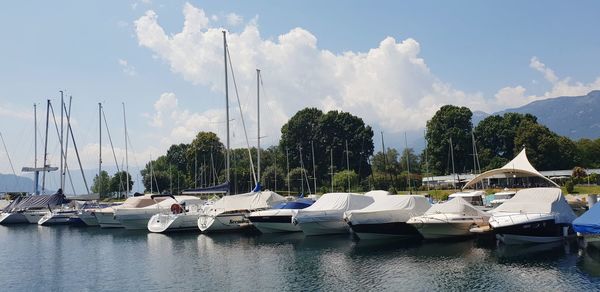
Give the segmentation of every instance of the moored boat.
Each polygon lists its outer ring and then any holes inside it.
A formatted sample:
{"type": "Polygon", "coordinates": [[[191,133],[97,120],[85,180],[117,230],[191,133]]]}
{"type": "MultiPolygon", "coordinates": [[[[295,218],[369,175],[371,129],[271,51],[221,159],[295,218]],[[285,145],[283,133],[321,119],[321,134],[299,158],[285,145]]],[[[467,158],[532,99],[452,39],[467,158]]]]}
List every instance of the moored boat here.
{"type": "Polygon", "coordinates": [[[292,217],[295,210],[303,209],[312,205],[315,201],[303,198],[295,201],[281,203],[273,207],[272,209],[253,212],[247,216],[250,221],[257,229],[263,233],[294,232],[300,232],[301,230],[297,225],[292,224],[292,217]]]}

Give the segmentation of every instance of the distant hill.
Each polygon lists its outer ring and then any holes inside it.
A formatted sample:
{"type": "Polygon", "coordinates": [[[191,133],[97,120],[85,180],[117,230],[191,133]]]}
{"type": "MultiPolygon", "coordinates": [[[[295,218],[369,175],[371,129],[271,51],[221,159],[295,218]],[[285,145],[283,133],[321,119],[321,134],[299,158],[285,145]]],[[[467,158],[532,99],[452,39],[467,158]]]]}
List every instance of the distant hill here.
{"type": "MultiPolygon", "coordinates": [[[[535,115],[539,122],[558,134],[577,140],[583,138],[589,138],[591,139],[600,138],[600,90],[595,90],[583,96],[565,96],[536,101],[530,103],[521,107],[501,111],[493,114],[502,115],[507,112],[528,113],[535,115]]],[[[476,111],[473,115],[473,124],[475,125],[486,117],[486,113],[476,111]]]]}
{"type": "Polygon", "coordinates": [[[16,176],[12,174],[0,174],[0,193],[9,192],[33,192],[33,181],[31,178],[19,176],[16,176]]]}

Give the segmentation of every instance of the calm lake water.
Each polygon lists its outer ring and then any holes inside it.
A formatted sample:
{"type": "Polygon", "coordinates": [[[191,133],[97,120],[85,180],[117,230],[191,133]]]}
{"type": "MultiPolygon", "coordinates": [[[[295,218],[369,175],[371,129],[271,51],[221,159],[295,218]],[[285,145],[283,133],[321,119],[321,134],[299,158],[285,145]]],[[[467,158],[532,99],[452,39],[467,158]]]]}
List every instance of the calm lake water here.
{"type": "Polygon", "coordinates": [[[545,246],[497,247],[492,241],[470,240],[449,243],[363,242],[352,240],[350,236],[331,236],[305,237],[301,234],[270,235],[234,234],[203,235],[195,233],[164,235],[118,229],[82,228],[63,226],[47,227],[32,225],[0,226],[0,285],[3,291],[158,291],[170,290],[273,291],[323,290],[328,291],[372,290],[401,291],[464,290],[513,291],[583,291],[600,290],[600,251],[580,250],[576,243],[545,246]]]}

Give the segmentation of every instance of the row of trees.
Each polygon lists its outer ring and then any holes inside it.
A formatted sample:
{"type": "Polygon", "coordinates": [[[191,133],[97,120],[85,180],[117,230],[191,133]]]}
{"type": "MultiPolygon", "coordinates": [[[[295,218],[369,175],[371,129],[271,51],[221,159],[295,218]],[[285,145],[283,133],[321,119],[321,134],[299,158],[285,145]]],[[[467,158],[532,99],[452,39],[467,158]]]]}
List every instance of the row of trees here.
{"type": "Polygon", "coordinates": [[[455,171],[465,173],[474,171],[473,155],[477,152],[480,170],[486,170],[500,167],[509,161],[525,147],[531,163],[539,170],[566,169],[571,169],[576,166],[591,168],[600,167],[600,139],[593,140],[585,139],[574,141],[566,137],[558,135],[543,125],[539,124],[536,117],[530,114],[509,113],[490,116],[481,121],[475,128],[472,124],[472,113],[468,108],[446,105],[441,108],[427,124],[426,136],[428,157],[425,163],[433,174],[445,174],[453,172],[449,160],[451,148],[454,152],[455,171]]]}
{"type": "Polygon", "coordinates": [[[111,176],[105,171],[101,171],[100,176],[96,175],[94,178],[91,190],[94,193],[99,193],[101,198],[109,198],[116,197],[118,198],[125,197],[127,189],[131,190],[133,185],[132,176],[125,171],[120,171],[111,176]],[[129,188],[127,188],[127,184],[129,184],[129,188]]]}
{"type": "MultiPolygon", "coordinates": [[[[600,139],[573,141],[557,134],[537,122],[537,118],[529,114],[510,113],[488,117],[473,128],[472,113],[469,108],[445,105],[427,122],[426,135],[427,147],[419,155],[411,148],[400,150],[390,148],[374,153],[373,130],[360,118],[345,112],[331,111],[325,113],[315,108],[306,108],[296,113],[281,129],[280,144],[261,150],[261,174],[259,180],[265,187],[283,193],[307,193],[337,191],[379,189],[405,190],[420,188],[422,176],[448,174],[452,172],[451,155],[454,155],[454,172],[468,173],[479,167],[481,171],[502,166],[516,155],[524,146],[533,165],[540,170],[557,169],[570,169],[577,165],[585,167],[600,167],[600,139]],[[473,164],[475,152],[478,159],[473,164]]],[[[215,133],[201,131],[190,144],[177,144],[170,147],[166,154],[148,163],[141,172],[146,191],[179,193],[183,189],[216,185],[227,181],[225,169],[225,147],[215,133]]],[[[256,166],[257,149],[231,149],[230,181],[232,193],[247,192],[253,188],[255,183],[253,170],[256,166]]]]}

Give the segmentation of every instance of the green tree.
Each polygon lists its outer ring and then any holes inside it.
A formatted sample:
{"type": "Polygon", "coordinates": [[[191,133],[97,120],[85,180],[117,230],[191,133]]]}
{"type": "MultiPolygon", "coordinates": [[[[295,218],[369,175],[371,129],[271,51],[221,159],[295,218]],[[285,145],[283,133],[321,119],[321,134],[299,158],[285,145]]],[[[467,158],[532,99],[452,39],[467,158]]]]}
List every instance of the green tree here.
{"type": "Polygon", "coordinates": [[[127,182],[129,185],[129,190],[131,190],[133,185],[133,182],[130,174],[129,174],[125,171],[120,171],[116,173],[110,178],[110,183],[109,192],[115,194],[120,195],[125,193],[127,189],[127,182]]]}
{"type": "MultiPolygon", "coordinates": [[[[199,184],[201,174],[212,174],[216,173],[216,177],[222,177],[221,173],[225,168],[225,146],[220,141],[217,135],[211,132],[199,132],[189,146],[185,148],[188,166],[190,165],[190,175],[192,178],[192,182],[197,181],[195,185],[199,184]],[[197,170],[193,171],[196,166],[199,168],[197,170]],[[194,178],[195,173],[198,177],[194,178]]],[[[205,180],[202,185],[206,185],[205,180]]],[[[176,157],[178,155],[172,154],[176,157]]],[[[173,151],[176,153],[179,151],[173,151]]]]}
{"type": "Polygon", "coordinates": [[[401,156],[400,158],[399,165],[401,169],[401,172],[408,172],[408,167],[410,167],[410,172],[413,174],[420,174],[421,172],[421,165],[420,161],[419,156],[418,156],[414,154],[414,150],[412,148],[408,148],[403,151],[401,156]],[[409,165],[407,165],[407,160],[408,158],[409,165]]]}
{"type": "Polygon", "coordinates": [[[353,171],[344,170],[339,172],[334,175],[334,189],[339,191],[350,192],[356,188],[358,184],[358,175],[353,171]],[[350,185],[347,184],[350,183],[350,185]]]}
{"type": "Polygon", "coordinates": [[[527,155],[533,166],[540,170],[565,169],[572,168],[575,164],[575,160],[576,146],[572,141],[565,137],[559,136],[551,131],[545,126],[529,121],[523,121],[517,131],[515,138],[515,147],[514,152],[518,153],[524,146],[527,150],[527,155]]]}
{"type": "Polygon", "coordinates": [[[280,151],[285,154],[287,149],[289,155],[290,167],[294,168],[304,166],[312,178],[313,166],[312,148],[314,145],[314,152],[315,170],[319,185],[329,182],[329,176],[332,155],[334,169],[346,169],[349,160],[349,168],[358,173],[360,177],[365,178],[372,172],[367,159],[373,154],[373,132],[370,126],[365,125],[362,119],[345,112],[331,111],[325,114],[315,108],[306,108],[296,113],[282,128],[282,135],[280,143],[280,151]],[[348,161],[346,157],[346,140],[348,144],[348,161]]]}
{"type": "Polygon", "coordinates": [[[577,152],[579,156],[580,162],[583,167],[590,168],[600,168],[600,138],[594,140],[588,139],[581,139],[576,142],[577,152]]]}
{"type": "Polygon", "coordinates": [[[101,198],[108,198],[111,191],[110,188],[110,184],[111,178],[107,172],[105,171],[101,171],[99,177],[97,174],[94,178],[91,190],[92,190],[93,193],[97,193],[99,194],[101,198]]]}
{"type": "Polygon", "coordinates": [[[472,114],[471,110],[465,107],[459,107],[451,105],[445,105],[439,109],[436,113],[427,123],[426,135],[429,165],[430,172],[437,174],[449,173],[453,170],[449,160],[450,150],[450,138],[452,138],[455,167],[455,172],[461,172],[473,167],[469,163],[472,152],[472,143],[471,135],[472,125],[471,120],[472,114]]]}
{"type": "Polygon", "coordinates": [[[178,144],[171,145],[171,147],[167,150],[166,157],[168,164],[176,167],[178,171],[184,172],[189,172],[190,166],[189,164],[188,149],[191,145],[182,143],[178,144]]]}

